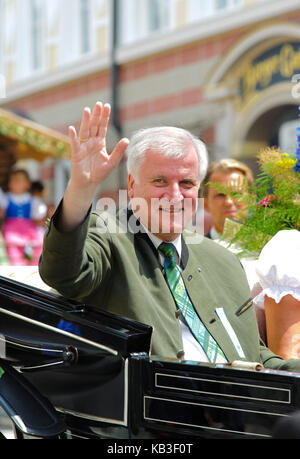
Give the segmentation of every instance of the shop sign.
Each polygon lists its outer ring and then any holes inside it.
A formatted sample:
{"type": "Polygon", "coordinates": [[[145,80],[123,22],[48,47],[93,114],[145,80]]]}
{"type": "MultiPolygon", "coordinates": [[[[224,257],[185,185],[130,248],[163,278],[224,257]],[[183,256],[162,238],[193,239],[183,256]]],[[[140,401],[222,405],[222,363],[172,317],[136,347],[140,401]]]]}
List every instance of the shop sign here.
{"type": "Polygon", "coordinates": [[[294,74],[300,73],[300,42],[286,42],[269,49],[252,59],[248,61],[242,66],[238,70],[239,87],[240,91],[240,102],[244,103],[246,102],[257,93],[273,85],[286,81],[290,82],[294,74]]]}

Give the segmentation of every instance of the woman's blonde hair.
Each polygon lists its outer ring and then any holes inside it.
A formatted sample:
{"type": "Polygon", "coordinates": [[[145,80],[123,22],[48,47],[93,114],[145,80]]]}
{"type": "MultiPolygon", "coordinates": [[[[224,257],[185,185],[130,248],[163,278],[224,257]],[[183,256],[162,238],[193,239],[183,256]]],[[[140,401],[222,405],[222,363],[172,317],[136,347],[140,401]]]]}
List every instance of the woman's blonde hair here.
{"type": "Polygon", "coordinates": [[[254,181],[253,174],[251,170],[246,164],[234,159],[230,158],[226,158],[218,161],[212,162],[209,166],[205,177],[202,183],[201,190],[201,194],[203,197],[207,197],[208,193],[210,178],[214,172],[232,172],[236,171],[240,172],[244,175],[246,183],[249,186],[253,185],[254,181]]]}

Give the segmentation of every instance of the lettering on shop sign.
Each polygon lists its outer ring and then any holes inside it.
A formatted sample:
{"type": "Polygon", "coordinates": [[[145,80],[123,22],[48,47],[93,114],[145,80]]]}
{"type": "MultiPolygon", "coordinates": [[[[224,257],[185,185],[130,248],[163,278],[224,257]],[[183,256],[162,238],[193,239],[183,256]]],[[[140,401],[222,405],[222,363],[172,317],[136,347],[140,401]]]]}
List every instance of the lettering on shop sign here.
{"type": "Polygon", "coordinates": [[[290,81],[294,74],[300,73],[300,42],[285,42],[268,49],[254,58],[249,60],[238,69],[238,73],[239,95],[240,103],[245,103],[257,93],[281,82],[290,81]]]}

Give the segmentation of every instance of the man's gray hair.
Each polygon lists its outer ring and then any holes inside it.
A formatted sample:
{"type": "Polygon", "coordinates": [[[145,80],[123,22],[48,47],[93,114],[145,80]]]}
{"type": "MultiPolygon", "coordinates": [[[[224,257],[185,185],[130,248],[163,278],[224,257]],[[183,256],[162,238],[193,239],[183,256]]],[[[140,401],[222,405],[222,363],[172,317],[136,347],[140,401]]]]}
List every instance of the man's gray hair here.
{"type": "Polygon", "coordinates": [[[205,176],[208,165],[208,157],[205,144],[198,138],[185,129],[176,127],[162,126],[143,129],[136,132],[132,137],[126,151],[127,159],[127,167],[128,173],[132,175],[136,181],[138,178],[138,173],[144,159],[146,152],[150,150],[159,152],[168,157],[175,158],[179,158],[188,153],[188,149],[191,145],[194,147],[199,159],[199,185],[205,176]]]}

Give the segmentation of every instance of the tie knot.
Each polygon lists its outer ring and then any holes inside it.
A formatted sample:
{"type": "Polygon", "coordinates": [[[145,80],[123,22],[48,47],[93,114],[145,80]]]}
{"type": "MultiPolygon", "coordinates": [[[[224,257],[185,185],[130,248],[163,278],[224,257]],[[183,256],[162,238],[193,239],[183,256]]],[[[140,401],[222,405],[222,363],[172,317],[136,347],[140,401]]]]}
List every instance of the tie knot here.
{"type": "Polygon", "coordinates": [[[174,258],[174,254],[176,249],[174,245],[171,243],[164,242],[159,245],[159,250],[163,253],[166,258],[174,258]]]}

